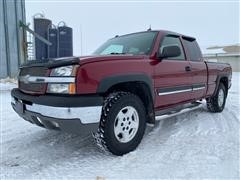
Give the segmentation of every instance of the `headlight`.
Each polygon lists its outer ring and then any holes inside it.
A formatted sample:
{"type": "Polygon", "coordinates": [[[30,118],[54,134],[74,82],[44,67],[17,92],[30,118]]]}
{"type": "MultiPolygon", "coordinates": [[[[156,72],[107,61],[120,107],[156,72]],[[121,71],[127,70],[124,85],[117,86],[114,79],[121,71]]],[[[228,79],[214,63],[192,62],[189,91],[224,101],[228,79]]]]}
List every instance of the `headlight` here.
{"type": "MultiPolygon", "coordinates": [[[[61,81],[60,79],[59,83],[48,83],[47,92],[50,93],[58,93],[71,94],[75,94],[76,92],[76,87],[75,83],[62,83],[61,85],[61,81]]],[[[52,70],[50,75],[51,77],[62,78],[67,78],[67,77],[71,78],[75,77],[78,66],[63,66],[65,67],[61,67],[53,69],[52,70]]]]}
{"type": "Polygon", "coordinates": [[[68,94],[69,92],[68,88],[69,84],[48,84],[48,87],[47,92],[54,93],[63,93],[68,94]]]}
{"type": "Polygon", "coordinates": [[[73,71],[73,67],[75,66],[63,66],[65,67],[61,67],[53,69],[50,75],[51,76],[71,76],[73,71]]]}

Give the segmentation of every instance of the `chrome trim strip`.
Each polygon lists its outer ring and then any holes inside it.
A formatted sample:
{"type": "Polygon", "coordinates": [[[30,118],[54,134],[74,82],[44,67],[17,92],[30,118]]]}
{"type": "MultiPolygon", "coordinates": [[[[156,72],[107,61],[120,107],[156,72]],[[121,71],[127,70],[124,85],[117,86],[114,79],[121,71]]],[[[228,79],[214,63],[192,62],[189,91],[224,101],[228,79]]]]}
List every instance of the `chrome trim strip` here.
{"type": "Polygon", "coordinates": [[[195,87],[181,90],[177,90],[173,91],[158,93],[159,96],[167,95],[180,93],[187,92],[195,91],[205,89],[205,85],[201,87],[199,87],[193,88],[195,87]]]}
{"type": "Polygon", "coordinates": [[[28,75],[24,76],[19,76],[18,80],[26,84],[31,83],[74,83],[75,81],[75,77],[49,77],[33,76],[28,75]]]}
{"type": "Polygon", "coordinates": [[[204,87],[193,88],[193,91],[204,89],[205,89],[205,85],[204,87]]]}
{"type": "Polygon", "coordinates": [[[26,110],[33,112],[38,113],[44,116],[60,119],[80,119],[81,123],[84,124],[95,123],[100,122],[100,119],[102,110],[102,106],[98,106],[80,107],[57,107],[47,106],[43,105],[35,104],[30,105],[26,104],[26,110]]]}
{"type": "Polygon", "coordinates": [[[167,95],[172,94],[185,92],[189,92],[192,91],[192,87],[191,89],[187,89],[174,91],[166,92],[158,93],[159,96],[167,95]]]}

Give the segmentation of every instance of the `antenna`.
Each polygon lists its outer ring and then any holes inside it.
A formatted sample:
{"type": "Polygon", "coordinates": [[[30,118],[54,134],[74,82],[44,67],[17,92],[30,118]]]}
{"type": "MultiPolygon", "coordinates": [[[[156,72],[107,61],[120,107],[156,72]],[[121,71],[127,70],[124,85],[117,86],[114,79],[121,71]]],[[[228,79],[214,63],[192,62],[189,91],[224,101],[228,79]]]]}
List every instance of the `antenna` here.
{"type": "Polygon", "coordinates": [[[151,31],[152,29],[151,30],[151,25],[150,23],[149,29],[146,31],[151,31]]]}
{"type": "Polygon", "coordinates": [[[81,46],[81,57],[83,54],[83,41],[82,43],[83,39],[82,33],[83,35],[82,29],[82,25],[80,23],[80,34],[81,42],[80,40],[81,46]]]}

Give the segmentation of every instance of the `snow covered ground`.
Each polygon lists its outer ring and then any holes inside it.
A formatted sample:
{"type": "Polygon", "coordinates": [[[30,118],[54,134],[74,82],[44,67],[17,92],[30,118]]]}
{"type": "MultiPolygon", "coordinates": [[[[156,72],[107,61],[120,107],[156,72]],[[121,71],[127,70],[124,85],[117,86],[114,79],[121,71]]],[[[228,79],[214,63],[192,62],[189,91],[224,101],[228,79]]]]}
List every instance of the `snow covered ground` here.
{"type": "Polygon", "coordinates": [[[240,173],[240,90],[239,84],[240,80],[240,73],[233,73],[233,85],[230,90],[225,109],[222,113],[218,113],[214,114],[207,111],[205,105],[198,109],[193,111],[159,121],[155,127],[148,127],[143,140],[141,144],[135,151],[121,157],[117,157],[112,155],[101,152],[95,145],[90,135],[83,137],[76,135],[72,135],[59,132],[46,130],[31,124],[21,119],[12,109],[10,105],[10,89],[16,85],[5,82],[0,82],[1,106],[1,165],[0,179],[70,179],[94,179],[101,177],[108,179],[114,178],[125,179],[134,178],[138,179],[159,178],[180,178],[184,179],[188,178],[195,179],[199,178],[224,179],[240,179],[240,173]]]}

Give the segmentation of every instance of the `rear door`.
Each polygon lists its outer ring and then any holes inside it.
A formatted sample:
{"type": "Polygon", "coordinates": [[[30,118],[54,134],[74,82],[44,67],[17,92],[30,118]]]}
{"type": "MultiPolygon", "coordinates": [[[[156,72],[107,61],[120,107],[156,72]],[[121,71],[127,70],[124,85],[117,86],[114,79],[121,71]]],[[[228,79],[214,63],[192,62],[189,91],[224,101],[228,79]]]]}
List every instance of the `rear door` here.
{"type": "Polygon", "coordinates": [[[207,88],[207,68],[206,64],[203,60],[202,56],[201,51],[195,39],[186,37],[184,38],[183,36],[183,44],[185,48],[187,53],[187,57],[190,63],[191,69],[190,74],[191,72],[192,78],[192,87],[193,85],[192,99],[196,99],[196,100],[200,99],[205,95],[207,88]]]}
{"type": "Polygon", "coordinates": [[[186,59],[186,58],[181,41],[179,37],[174,35],[168,35],[162,38],[160,43],[159,50],[161,52],[164,46],[176,45],[180,47],[181,52],[181,56],[168,58],[163,59],[154,65],[154,79],[156,96],[155,107],[158,109],[177,104],[191,99],[192,85],[191,73],[188,71],[190,68],[190,63],[186,59]]]}

